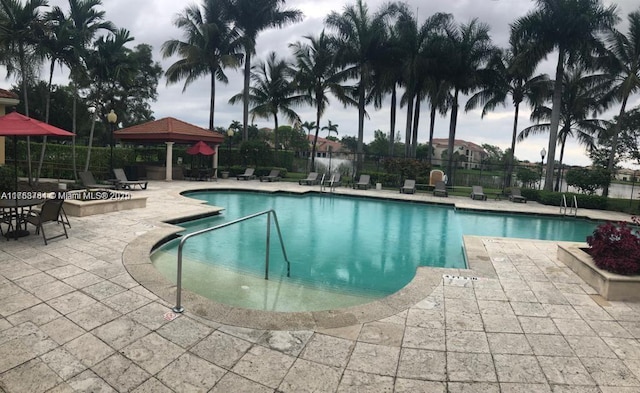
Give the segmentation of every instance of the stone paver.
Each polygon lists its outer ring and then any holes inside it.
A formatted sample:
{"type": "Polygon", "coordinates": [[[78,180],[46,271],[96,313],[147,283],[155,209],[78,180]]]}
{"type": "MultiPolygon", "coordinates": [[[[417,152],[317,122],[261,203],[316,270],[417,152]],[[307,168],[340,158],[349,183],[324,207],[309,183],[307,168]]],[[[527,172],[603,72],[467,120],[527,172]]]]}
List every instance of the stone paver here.
{"type": "MultiPolygon", "coordinates": [[[[148,197],[146,208],[71,219],[70,238],[53,241],[46,247],[37,235],[1,243],[0,258],[0,390],[8,392],[185,392],[337,392],[532,393],[623,393],[640,391],[640,303],[607,302],[556,258],[556,243],[533,240],[467,237],[482,254],[480,259],[470,258],[469,264],[484,263],[481,270],[429,270],[429,276],[437,279],[434,287],[414,302],[378,318],[313,328],[292,322],[291,329],[255,329],[239,320],[234,325],[217,320],[215,311],[206,318],[188,311],[172,320],[163,285],[151,274],[138,282],[134,271],[143,267],[142,261],[124,266],[123,261],[135,240],[168,227],[161,220],[204,213],[208,207],[178,194],[185,189],[203,187],[203,182],[150,182],[148,190],[135,192],[148,197]]],[[[475,201],[450,196],[445,202],[472,209],[557,214],[556,208],[503,201],[475,201]]],[[[308,191],[296,184],[284,182],[265,184],[222,179],[205,187],[308,191]]],[[[435,200],[429,194],[401,195],[387,191],[355,191],[342,187],[337,193],[391,197],[410,200],[435,200]]],[[[619,213],[580,210],[595,219],[628,219],[619,213]]]]}

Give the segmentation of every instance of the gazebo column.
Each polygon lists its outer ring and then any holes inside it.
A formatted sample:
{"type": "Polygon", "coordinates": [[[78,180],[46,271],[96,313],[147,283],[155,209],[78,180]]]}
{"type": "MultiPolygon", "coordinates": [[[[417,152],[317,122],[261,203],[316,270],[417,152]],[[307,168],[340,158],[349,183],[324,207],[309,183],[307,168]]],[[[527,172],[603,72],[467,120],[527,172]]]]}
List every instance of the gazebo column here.
{"type": "Polygon", "coordinates": [[[219,146],[218,144],[215,144],[214,147],[215,154],[213,156],[213,164],[214,174],[217,179],[218,160],[219,146]]]}
{"type": "Polygon", "coordinates": [[[174,142],[164,142],[167,146],[166,153],[166,181],[172,181],[172,169],[173,171],[172,164],[173,148],[174,142]]]}

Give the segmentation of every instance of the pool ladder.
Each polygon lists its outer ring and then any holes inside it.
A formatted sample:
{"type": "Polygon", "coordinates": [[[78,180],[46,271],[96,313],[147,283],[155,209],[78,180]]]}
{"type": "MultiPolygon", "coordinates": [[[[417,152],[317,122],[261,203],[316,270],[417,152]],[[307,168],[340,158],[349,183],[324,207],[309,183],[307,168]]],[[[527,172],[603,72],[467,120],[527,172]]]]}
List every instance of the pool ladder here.
{"type": "Polygon", "coordinates": [[[568,206],[566,196],[567,195],[563,194],[560,209],[560,214],[567,215],[572,215],[575,217],[577,216],[577,212],[578,208],[577,199],[575,195],[573,195],[572,204],[571,206],[568,206]]]}
{"type": "Polygon", "coordinates": [[[270,210],[259,212],[222,224],[209,228],[190,233],[186,235],[182,236],[178,248],[177,271],[177,281],[176,304],[172,310],[177,313],[184,313],[184,308],[181,303],[182,279],[182,270],[183,260],[182,255],[184,246],[187,240],[200,235],[226,227],[264,215],[267,215],[266,244],[265,269],[265,280],[268,280],[270,247],[271,223],[271,216],[273,216],[284,258],[287,264],[287,277],[290,277],[290,262],[287,256],[276,213],[272,208],[270,210]]]}
{"type": "Polygon", "coordinates": [[[326,174],[323,174],[321,179],[320,186],[320,191],[322,192],[327,188],[328,188],[328,192],[334,193],[336,187],[334,185],[334,175],[332,174],[328,182],[328,185],[325,185],[325,180],[326,174]]]}

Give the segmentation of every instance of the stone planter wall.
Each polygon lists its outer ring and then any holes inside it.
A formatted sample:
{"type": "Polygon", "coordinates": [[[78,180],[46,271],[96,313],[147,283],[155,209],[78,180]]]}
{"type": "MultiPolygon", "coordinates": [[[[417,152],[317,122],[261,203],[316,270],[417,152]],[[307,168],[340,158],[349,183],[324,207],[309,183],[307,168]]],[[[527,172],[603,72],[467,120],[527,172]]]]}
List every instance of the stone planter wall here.
{"type": "Polygon", "coordinates": [[[112,212],[146,207],[146,203],[147,197],[142,196],[130,195],[133,193],[121,192],[115,191],[112,198],[108,198],[96,200],[80,200],[80,197],[76,198],[72,195],[64,201],[63,207],[66,214],[70,216],[80,217],[98,214],[102,214],[112,212]]]}
{"type": "Polygon", "coordinates": [[[580,246],[558,245],[557,258],[564,263],[587,283],[596,289],[601,296],[608,300],[615,301],[636,301],[640,300],[640,276],[628,276],[612,273],[598,268],[593,261],[590,255],[580,248],[587,248],[586,244],[580,246]]]}

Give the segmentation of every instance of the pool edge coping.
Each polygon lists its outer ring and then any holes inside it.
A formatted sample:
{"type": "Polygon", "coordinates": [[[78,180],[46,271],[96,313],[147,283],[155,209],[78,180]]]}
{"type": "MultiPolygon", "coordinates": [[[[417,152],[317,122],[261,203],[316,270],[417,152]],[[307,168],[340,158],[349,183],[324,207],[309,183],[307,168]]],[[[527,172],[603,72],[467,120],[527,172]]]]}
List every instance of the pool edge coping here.
{"type": "MultiPolygon", "coordinates": [[[[186,312],[217,323],[250,328],[276,330],[319,330],[345,327],[380,320],[397,314],[409,308],[430,295],[443,280],[444,275],[486,278],[496,278],[497,275],[483,243],[485,239],[511,239],[508,238],[471,236],[465,235],[463,239],[463,249],[468,269],[452,268],[418,267],[412,280],[404,287],[391,295],[372,302],[350,307],[331,310],[310,312],[275,312],[238,308],[219,303],[185,289],[182,290],[182,303],[186,312]]],[[[162,219],[157,228],[138,237],[128,244],[123,253],[123,264],[134,280],[164,301],[168,307],[174,306],[176,298],[176,285],[168,281],[153,265],[150,258],[152,250],[165,240],[174,236],[183,229],[168,222],[184,221],[189,215],[162,219]]],[[[185,193],[201,191],[250,191],[271,193],[280,192],[304,195],[314,190],[306,190],[298,192],[287,190],[257,190],[245,187],[204,187],[200,186],[180,191],[176,194],[194,204],[201,204],[205,211],[218,212],[225,209],[206,205],[204,201],[188,197],[185,193]]],[[[429,201],[415,201],[387,196],[366,196],[367,198],[419,203],[449,205],[456,209],[456,201],[441,203],[429,201]]],[[[349,193],[335,193],[341,196],[359,196],[349,193]]],[[[496,212],[490,209],[471,209],[480,211],[496,212]]],[[[541,242],[536,239],[520,239],[524,241],[541,242]]],[[[595,219],[588,216],[582,218],[595,219]]]]}

